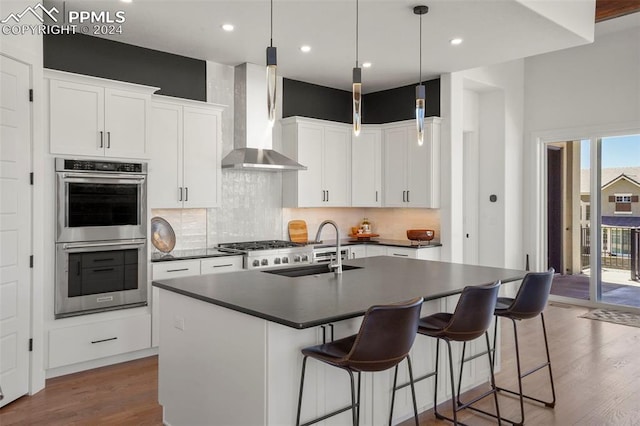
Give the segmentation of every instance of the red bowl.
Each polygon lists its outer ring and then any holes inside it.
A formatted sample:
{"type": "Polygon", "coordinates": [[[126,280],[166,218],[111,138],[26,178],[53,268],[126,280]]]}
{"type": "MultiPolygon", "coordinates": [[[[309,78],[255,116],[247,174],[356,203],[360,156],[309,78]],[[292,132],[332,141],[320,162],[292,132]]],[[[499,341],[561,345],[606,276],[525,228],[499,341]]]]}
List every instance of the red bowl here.
{"type": "Polygon", "coordinates": [[[407,231],[407,239],[414,241],[432,241],[435,235],[435,230],[421,229],[412,229],[407,231]]]}

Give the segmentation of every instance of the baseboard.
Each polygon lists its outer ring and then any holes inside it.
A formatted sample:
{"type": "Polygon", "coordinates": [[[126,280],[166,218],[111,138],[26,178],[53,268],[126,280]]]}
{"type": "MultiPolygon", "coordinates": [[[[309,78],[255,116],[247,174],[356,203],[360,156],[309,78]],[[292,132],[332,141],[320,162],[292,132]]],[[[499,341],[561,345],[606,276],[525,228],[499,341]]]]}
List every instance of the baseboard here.
{"type": "Polygon", "coordinates": [[[158,347],[154,347],[148,349],[132,352],[80,363],[46,370],[46,377],[47,379],[97,368],[151,356],[158,354],[158,347]]]}

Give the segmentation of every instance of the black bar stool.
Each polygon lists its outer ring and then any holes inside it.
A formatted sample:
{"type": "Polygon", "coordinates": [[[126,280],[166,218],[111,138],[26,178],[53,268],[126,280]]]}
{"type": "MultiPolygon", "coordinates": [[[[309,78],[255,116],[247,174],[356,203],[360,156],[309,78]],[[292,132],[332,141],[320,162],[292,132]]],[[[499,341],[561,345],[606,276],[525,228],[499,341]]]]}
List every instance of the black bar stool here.
{"type": "MultiPolygon", "coordinates": [[[[523,280],[515,298],[499,297],[497,303],[495,311],[495,316],[511,319],[513,326],[518,376],[518,392],[497,386],[497,390],[509,393],[518,396],[520,401],[521,418],[520,422],[508,421],[515,425],[523,425],[525,420],[524,409],[524,398],[541,403],[550,408],[555,407],[556,398],[544,316],[543,312],[547,303],[555,270],[551,267],[547,272],[537,273],[528,273],[523,280]],[[523,374],[521,370],[520,351],[518,342],[517,321],[534,318],[539,315],[541,319],[547,361],[523,374]],[[552,397],[551,401],[546,401],[523,394],[522,379],[546,367],[548,371],[552,397]]],[[[494,349],[496,342],[496,337],[494,333],[494,349]]]]}
{"type": "Polygon", "coordinates": [[[398,365],[402,360],[407,359],[412,392],[415,422],[418,426],[418,417],[411,363],[409,352],[415,340],[423,298],[417,298],[406,302],[398,304],[371,306],[365,314],[359,332],[354,335],[327,343],[302,349],[303,359],[297,412],[296,425],[300,426],[300,420],[306,363],[308,357],[345,370],[349,374],[351,383],[351,405],[340,409],[308,422],[301,426],[310,425],[351,409],[353,425],[357,425],[359,421],[360,395],[360,373],[383,371],[395,366],[394,387],[392,395],[389,425],[392,419],[398,365]],[[358,372],[358,389],[356,398],[353,372],[358,372]]]}
{"type": "Polygon", "coordinates": [[[501,424],[498,402],[493,369],[493,361],[490,348],[489,337],[487,331],[491,324],[496,304],[500,281],[482,286],[469,286],[464,288],[453,314],[447,313],[437,313],[420,319],[418,333],[428,336],[437,338],[434,401],[434,412],[436,418],[451,421],[456,425],[460,424],[457,419],[457,412],[480,400],[492,394],[494,395],[496,412],[495,416],[498,420],[498,424],[501,424]],[[480,396],[465,404],[458,404],[456,400],[457,393],[455,387],[451,341],[465,342],[473,340],[485,334],[487,353],[491,375],[491,389],[480,396]],[[439,352],[440,340],[444,340],[447,344],[448,350],[452,400],[453,418],[446,417],[437,411],[438,372],[439,364],[439,352]]]}

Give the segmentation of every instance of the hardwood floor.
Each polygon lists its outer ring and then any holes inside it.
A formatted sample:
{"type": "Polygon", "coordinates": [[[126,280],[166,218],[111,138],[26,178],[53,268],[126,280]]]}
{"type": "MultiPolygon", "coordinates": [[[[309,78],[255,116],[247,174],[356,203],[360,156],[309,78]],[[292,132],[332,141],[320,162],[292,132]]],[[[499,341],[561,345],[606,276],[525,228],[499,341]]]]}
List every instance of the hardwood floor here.
{"type": "MultiPolygon", "coordinates": [[[[550,409],[529,403],[525,404],[527,425],[640,425],[640,361],[640,328],[578,318],[587,309],[554,304],[547,308],[545,315],[548,329],[557,397],[556,409],[550,409]]],[[[157,356],[48,380],[46,389],[31,397],[24,397],[0,410],[0,425],[162,425],[161,407],[157,404],[157,356]]],[[[545,356],[538,319],[523,321],[519,326],[521,347],[524,354],[523,369],[537,364],[545,356]]],[[[513,343],[512,329],[506,321],[503,328],[503,369],[497,376],[499,386],[515,387],[515,366],[512,356],[513,343]]],[[[545,397],[547,374],[542,370],[525,379],[525,388],[528,392],[545,397]]],[[[514,397],[500,396],[500,406],[504,416],[513,417],[518,415],[518,406],[514,397]]],[[[459,419],[473,425],[496,424],[489,419],[467,411],[461,414],[459,419]]],[[[434,419],[432,410],[420,415],[421,426],[448,424],[434,419]]],[[[489,410],[493,409],[491,400],[481,402],[481,406],[489,410]]],[[[441,409],[445,414],[449,412],[449,404],[444,404],[441,409]]]]}

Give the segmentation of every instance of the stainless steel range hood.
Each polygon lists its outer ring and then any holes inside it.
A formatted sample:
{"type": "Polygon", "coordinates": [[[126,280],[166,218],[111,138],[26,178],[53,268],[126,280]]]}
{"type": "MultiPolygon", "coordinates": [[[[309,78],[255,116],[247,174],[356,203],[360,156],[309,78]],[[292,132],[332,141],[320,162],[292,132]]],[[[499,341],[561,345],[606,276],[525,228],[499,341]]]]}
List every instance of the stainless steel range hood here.
{"type": "Polygon", "coordinates": [[[266,71],[264,66],[245,63],[235,67],[234,122],[234,148],[222,161],[222,168],[258,171],[287,171],[306,170],[306,167],[272,149],[272,128],[268,122],[267,105],[266,71]]]}

